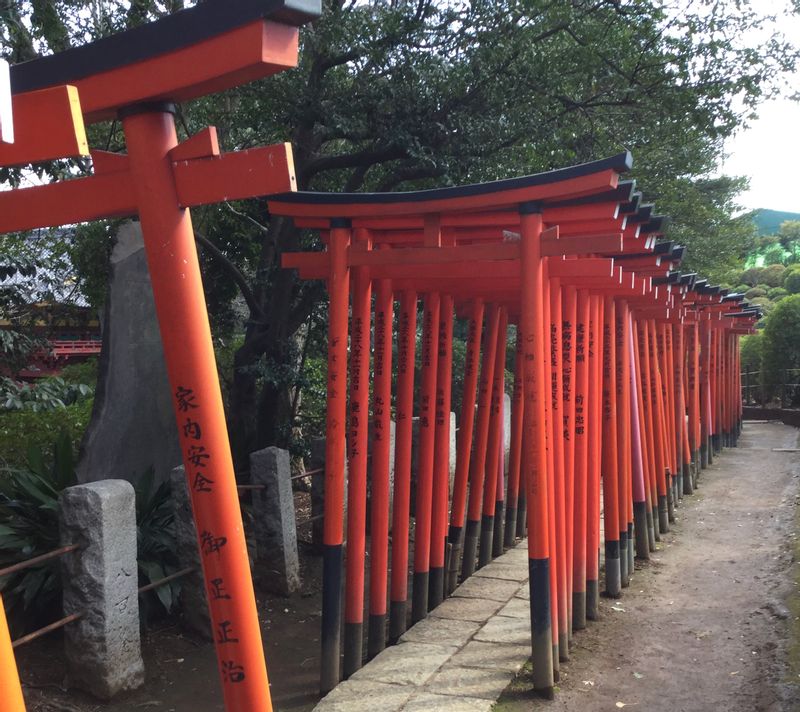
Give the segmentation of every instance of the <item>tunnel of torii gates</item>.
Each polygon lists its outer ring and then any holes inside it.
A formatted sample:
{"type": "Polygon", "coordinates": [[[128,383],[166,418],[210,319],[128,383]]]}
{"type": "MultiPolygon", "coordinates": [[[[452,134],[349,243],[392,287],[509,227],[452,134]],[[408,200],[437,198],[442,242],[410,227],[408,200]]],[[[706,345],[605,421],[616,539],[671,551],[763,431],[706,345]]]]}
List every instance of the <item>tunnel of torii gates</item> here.
{"type": "MultiPolygon", "coordinates": [[[[740,428],[738,336],[751,331],[760,313],[739,296],[677,271],[684,249],[658,239],[664,222],[619,175],[631,166],[628,154],[558,171],[478,185],[410,193],[359,195],[297,193],[288,144],[221,154],[213,127],[178,143],[171,103],[215,93],[296,66],[299,25],[320,13],[314,0],[210,0],[159,21],[79,48],[10,67],[10,93],[0,70],[0,166],[18,166],[61,158],[91,156],[91,175],[0,193],[0,233],[137,214],[141,223],[195,521],[226,711],[271,710],[266,667],[189,207],[271,194],[270,211],[322,232],[325,253],[285,255],[284,263],[308,279],[327,279],[330,292],[321,685],[323,693],[362,665],[368,454],[371,445],[369,657],[423,617],[471,573],[528,531],[534,688],[548,696],[572,634],[598,613],[601,495],[605,536],[605,589],[615,597],[628,582],[635,554],[647,558],[682,494],[692,492],[698,469],[723,445],[734,444],[740,428]],[[454,315],[468,318],[469,330],[454,483],[448,477],[454,315]],[[517,330],[508,473],[503,469],[502,396],[509,324],[517,330]],[[114,118],[124,127],[127,154],[90,150],[84,125],[114,118]],[[389,550],[389,422],[393,406],[397,421],[391,554],[389,550]],[[413,397],[418,299],[423,301],[422,378],[413,397]],[[418,475],[411,481],[411,420],[419,415],[418,475]],[[414,517],[411,610],[407,612],[410,518],[414,517]],[[397,381],[392,391],[392,336],[397,298],[397,381]],[[344,669],[340,671],[342,606],[344,610],[344,669]],[[348,481],[347,537],[343,514],[346,470],[348,481]]],[[[5,711],[21,712],[24,706],[5,619],[0,609],[0,681],[5,711]]]]}
{"type": "Polygon", "coordinates": [[[620,174],[630,168],[631,156],[626,154],[537,175],[461,187],[388,194],[290,193],[267,200],[271,214],[292,217],[297,227],[319,229],[327,251],[283,255],[283,267],[298,269],[301,279],[326,279],[330,298],[325,474],[321,689],[328,690],[363,665],[366,529],[370,532],[367,658],[377,655],[391,641],[429,613],[464,580],[528,530],[533,676],[534,689],[550,697],[573,632],[598,616],[601,499],[604,530],[605,592],[615,598],[628,583],[635,555],[646,559],[662,532],[668,531],[678,499],[695,488],[697,472],[722,445],[735,444],[741,421],[738,337],[752,331],[759,314],[738,295],[676,270],[686,250],[660,239],[664,222],[620,174]],[[453,320],[457,316],[468,320],[467,339],[454,480],[449,479],[453,320]],[[517,329],[507,477],[504,465],[502,410],[507,343],[511,324],[517,329]],[[393,408],[396,416],[393,499],[390,512],[390,420],[393,408]],[[419,299],[422,303],[420,384],[414,384],[419,299]],[[416,479],[412,481],[412,416],[419,416],[416,479]],[[397,379],[392,389],[393,326],[396,320],[397,379]]]}

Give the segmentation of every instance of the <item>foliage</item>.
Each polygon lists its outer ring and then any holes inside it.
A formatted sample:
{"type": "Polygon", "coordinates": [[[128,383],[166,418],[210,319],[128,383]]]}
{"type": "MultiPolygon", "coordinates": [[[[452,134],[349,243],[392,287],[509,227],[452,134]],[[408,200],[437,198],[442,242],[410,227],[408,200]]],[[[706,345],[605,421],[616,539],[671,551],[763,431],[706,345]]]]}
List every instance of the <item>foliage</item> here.
{"type": "Polygon", "coordinates": [[[35,412],[31,410],[0,412],[0,463],[8,467],[20,467],[24,465],[30,448],[43,449],[55,440],[63,429],[69,437],[73,445],[73,449],[77,449],[90,419],[93,403],[93,399],[87,399],[73,405],[55,410],[35,412]]]}
{"type": "Polygon", "coordinates": [[[783,299],[777,303],[767,319],[763,334],[763,357],[764,384],[767,398],[772,398],[777,394],[779,385],[784,382],[784,369],[800,368],[800,295],[794,295],[783,299]]]}
{"type": "MultiPolygon", "coordinates": [[[[0,470],[0,568],[44,554],[60,547],[58,520],[58,497],[62,490],[77,483],[75,472],[74,447],[70,433],[63,429],[52,446],[52,456],[46,456],[42,447],[30,446],[25,465],[15,467],[3,466],[0,470]]],[[[173,511],[168,483],[155,486],[152,470],[141,478],[136,488],[136,512],[139,579],[141,585],[160,579],[176,571],[178,566],[175,550],[173,511]]],[[[57,560],[13,574],[0,582],[11,621],[16,632],[22,632],[23,627],[30,629],[56,617],[61,609],[59,567],[57,560]]],[[[145,619],[161,608],[169,612],[175,604],[180,588],[180,582],[173,582],[158,588],[143,598],[142,606],[145,619]]]]}
{"type": "MultiPolygon", "coordinates": [[[[171,496],[169,482],[156,483],[152,468],[140,478],[135,485],[139,582],[140,587],[175,573],[180,567],[175,551],[174,513],[171,496]]],[[[143,616],[146,620],[162,608],[168,613],[172,611],[177,602],[180,589],[180,579],[156,588],[142,598],[143,616]]]]}
{"type": "Polygon", "coordinates": [[[60,372],[60,378],[64,380],[67,384],[85,384],[91,387],[96,385],[98,377],[98,359],[93,357],[84,361],[67,365],[62,368],[60,372]]]}
{"type": "Polygon", "coordinates": [[[763,345],[763,331],[758,331],[756,333],[742,337],[740,344],[741,367],[743,371],[760,371],[763,345]]]}
{"type": "Polygon", "coordinates": [[[779,266],[783,264],[785,257],[783,247],[779,244],[775,244],[766,249],[762,254],[765,265],[774,266],[779,266]]]}
{"type": "MultiPolygon", "coordinates": [[[[214,123],[227,150],[291,139],[299,189],[324,190],[386,190],[463,183],[528,173],[601,157],[629,147],[636,157],[635,178],[661,211],[674,217],[672,237],[690,246],[687,267],[702,270],[713,279],[730,270],[749,248],[754,229],[749,218],[731,218],[743,180],[730,177],[710,178],[725,139],[750,116],[759,102],[777,93],[781,76],[793,69],[797,54],[751,4],[600,0],[564,3],[542,0],[454,3],[442,0],[351,2],[324,0],[322,18],[303,30],[299,68],[181,108],[181,130],[191,132],[214,123]]],[[[214,327],[234,333],[237,305],[246,304],[244,340],[236,353],[229,393],[232,438],[239,461],[257,446],[293,443],[303,378],[297,355],[304,351],[301,335],[316,305],[323,304],[321,283],[301,284],[294,273],[280,269],[281,252],[320,246],[317,238],[267,214],[263,200],[194,210],[195,224],[216,250],[205,250],[203,268],[214,327]]],[[[20,61],[143,23],[190,4],[182,0],[105,3],[77,0],[67,3],[9,2],[0,20],[4,57],[20,61]]],[[[115,151],[124,148],[119,126],[90,126],[92,143],[115,151]]],[[[308,356],[325,357],[318,338],[312,341],[308,356]]],[[[41,169],[57,175],[66,168],[57,165],[41,169]]],[[[20,174],[7,170],[0,177],[16,180],[20,174]]]]}
{"type": "Polygon", "coordinates": [[[789,294],[789,293],[785,288],[781,287],[774,287],[769,289],[767,293],[767,297],[772,301],[778,301],[789,294]]]}
{"type": "MultiPolygon", "coordinates": [[[[68,433],[63,431],[53,444],[52,457],[47,458],[41,448],[30,447],[26,466],[18,468],[3,467],[0,471],[0,567],[39,556],[59,547],[57,504],[59,494],[63,489],[76,483],[75,477],[72,444],[68,433]]],[[[21,626],[23,617],[26,624],[36,626],[45,620],[55,618],[60,610],[60,587],[58,562],[51,561],[11,575],[0,582],[12,624],[15,628],[21,626]]]]}
{"type": "Polygon", "coordinates": [[[753,267],[747,269],[742,272],[739,278],[742,283],[753,287],[763,281],[763,277],[764,269],[760,267],[753,267]]]}
{"type": "Polygon", "coordinates": [[[745,296],[747,299],[751,299],[759,297],[764,297],[767,293],[765,289],[761,287],[753,287],[745,292],[745,296]]]}
{"type": "Polygon", "coordinates": [[[19,382],[5,377],[0,377],[0,410],[29,410],[36,412],[60,409],[86,399],[93,395],[93,389],[85,384],[67,383],[63,378],[55,377],[42,380],[36,383],[19,382]]]}
{"type": "Polygon", "coordinates": [[[782,285],[784,276],[786,272],[786,268],[781,263],[773,263],[763,269],[761,277],[762,282],[770,287],[777,287],[782,285]]]}
{"type": "Polygon", "coordinates": [[[785,275],[783,286],[789,293],[794,294],[800,293],[800,270],[791,270],[785,275]]]}

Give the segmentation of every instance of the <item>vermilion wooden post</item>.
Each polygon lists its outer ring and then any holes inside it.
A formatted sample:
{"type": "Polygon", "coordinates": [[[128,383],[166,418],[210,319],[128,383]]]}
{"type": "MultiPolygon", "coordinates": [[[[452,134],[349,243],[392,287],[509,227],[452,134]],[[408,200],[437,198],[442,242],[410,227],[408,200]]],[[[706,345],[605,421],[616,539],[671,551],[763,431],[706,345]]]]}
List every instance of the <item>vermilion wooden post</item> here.
{"type": "Polygon", "coordinates": [[[550,340],[550,405],[552,416],[552,445],[554,461],[553,474],[555,501],[556,535],[556,548],[557,552],[556,571],[558,598],[558,650],[560,661],[569,660],[569,601],[571,594],[568,587],[567,564],[567,531],[566,492],[565,441],[563,435],[563,393],[564,385],[563,380],[564,366],[562,352],[563,344],[562,323],[563,317],[562,290],[559,280],[553,279],[549,281],[550,297],[550,320],[548,325],[550,340]]]}
{"type": "MultiPolygon", "coordinates": [[[[367,466],[369,414],[371,282],[367,268],[357,266],[353,271],[349,364],[350,368],[348,439],[348,459],[346,579],[345,583],[346,597],[344,639],[343,677],[348,678],[363,665],[363,625],[366,537],[367,466]]],[[[367,249],[370,237],[366,230],[358,229],[354,233],[355,243],[352,249],[367,249]]]]}
{"type": "Polygon", "coordinates": [[[470,468],[475,411],[476,393],[478,380],[484,310],[484,303],[482,299],[476,299],[473,303],[468,328],[461,410],[457,440],[456,468],[448,540],[451,545],[451,556],[448,579],[448,591],[452,592],[456,588],[463,545],[463,531],[467,498],[467,487],[470,468]]]}
{"type": "Polygon", "coordinates": [[[566,551],[565,562],[567,577],[567,624],[568,640],[572,640],[573,626],[573,586],[575,483],[576,438],[575,433],[575,400],[577,376],[576,349],[577,294],[575,287],[570,285],[562,288],[562,393],[562,413],[561,434],[564,448],[565,508],[566,551]]]}
{"type": "Polygon", "coordinates": [[[643,559],[649,559],[650,524],[648,515],[649,507],[647,492],[646,456],[644,450],[644,438],[642,433],[644,421],[642,413],[641,381],[635,324],[632,315],[629,311],[628,328],[628,348],[630,368],[630,397],[632,440],[632,492],[636,557],[643,559]]]}
{"type": "Polygon", "coordinates": [[[586,615],[588,620],[596,620],[599,615],[599,564],[600,530],[600,489],[602,450],[602,403],[601,390],[602,378],[603,322],[603,300],[599,295],[591,295],[591,314],[589,338],[589,365],[590,373],[589,404],[590,412],[589,445],[590,458],[587,488],[587,537],[586,590],[587,594],[586,615]]]}
{"type": "Polygon", "coordinates": [[[481,510],[484,480],[486,468],[492,393],[494,370],[500,319],[500,308],[492,304],[487,331],[485,337],[481,369],[474,451],[470,461],[469,480],[469,498],[465,531],[462,565],[462,580],[467,578],[475,572],[476,557],[481,525],[481,510]]]}
{"type": "Polygon", "coordinates": [[[651,550],[655,550],[655,543],[660,540],[660,532],[658,515],[659,479],[659,472],[656,449],[655,434],[655,422],[652,399],[653,394],[647,322],[647,319],[639,319],[636,327],[639,349],[639,362],[641,378],[641,391],[644,419],[644,440],[646,444],[648,480],[648,526],[652,533],[651,550]]]}
{"type": "Polygon", "coordinates": [[[650,403],[652,416],[654,448],[656,465],[658,494],[658,521],[660,533],[665,533],[669,531],[668,515],[668,488],[669,468],[666,453],[666,441],[664,427],[662,389],[660,379],[660,373],[656,335],[656,327],[654,319],[648,319],[643,324],[645,331],[649,356],[650,378],[650,403]]]}
{"type": "Polygon", "coordinates": [[[603,497],[605,553],[605,594],[617,598],[621,593],[621,557],[619,503],[619,480],[624,467],[620,467],[618,452],[617,377],[617,365],[619,357],[616,348],[617,331],[616,324],[616,307],[613,296],[606,294],[604,308],[602,364],[603,369],[602,390],[602,473],[603,497]]]}
{"type": "Polygon", "coordinates": [[[413,291],[405,291],[401,294],[399,317],[396,414],[395,471],[392,524],[390,615],[390,640],[395,641],[405,632],[407,625],[410,498],[412,438],[417,317],[417,294],[413,291]]]}
{"type": "Polygon", "coordinates": [[[639,322],[633,317],[632,322],[632,331],[634,343],[635,375],[636,375],[635,392],[638,409],[640,445],[642,457],[644,492],[646,507],[646,530],[649,551],[655,551],[656,542],[655,527],[655,521],[653,515],[653,503],[656,496],[655,492],[654,471],[655,467],[652,458],[652,446],[648,433],[650,429],[649,420],[646,406],[647,400],[645,396],[648,382],[646,374],[644,370],[646,361],[644,354],[644,347],[639,322]]]}
{"type": "Polygon", "coordinates": [[[632,504],[632,457],[630,383],[630,352],[628,347],[629,335],[629,311],[627,303],[623,300],[617,300],[616,305],[615,346],[616,361],[617,449],[619,473],[618,504],[618,526],[620,546],[620,574],[622,587],[628,587],[633,568],[633,559],[632,520],[629,515],[632,504]]]}
{"type": "Polygon", "coordinates": [[[533,670],[532,674],[534,690],[545,697],[552,698],[554,681],[552,647],[550,584],[551,576],[548,507],[546,435],[545,426],[547,390],[546,386],[545,335],[542,296],[544,290],[540,240],[542,229],[540,209],[537,204],[520,205],[521,235],[521,269],[526,278],[522,281],[520,324],[523,341],[524,384],[523,441],[523,454],[522,458],[529,526],[528,540],[533,670]]]}
{"type": "Polygon", "coordinates": [[[699,391],[700,405],[700,469],[706,469],[709,464],[709,456],[708,443],[710,436],[710,427],[709,416],[711,408],[709,399],[710,393],[709,363],[710,359],[710,338],[708,318],[704,315],[699,327],[699,347],[700,369],[699,391]]]}
{"type": "Polygon", "coordinates": [[[491,562],[493,550],[495,515],[497,496],[498,468],[498,459],[502,452],[502,409],[508,317],[506,308],[501,306],[498,330],[491,391],[489,429],[484,483],[480,535],[479,568],[491,562]]]}
{"type": "Polygon", "coordinates": [[[373,379],[371,481],[371,514],[370,611],[368,633],[368,654],[371,659],[385,648],[386,639],[389,515],[390,459],[391,455],[391,413],[393,298],[391,279],[377,280],[374,313],[374,338],[373,379]]]}
{"type": "Polygon", "coordinates": [[[225,704],[229,712],[271,710],[271,700],[254,593],[219,382],[190,214],[180,207],[169,151],[178,144],[171,105],[128,108],[122,118],[158,318],[161,326],[167,370],[197,530],[225,704]]]}
{"type": "Polygon", "coordinates": [[[674,381],[675,375],[673,340],[673,324],[665,321],[661,326],[664,368],[662,374],[664,385],[666,409],[666,424],[668,435],[671,477],[670,488],[670,522],[674,521],[674,510],[678,505],[678,474],[679,467],[678,460],[675,407],[676,409],[674,381]]]}
{"type": "Polygon", "coordinates": [[[696,315],[689,328],[687,349],[689,362],[688,375],[689,409],[690,430],[689,435],[693,463],[692,472],[692,485],[696,488],[698,475],[701,464],[701,454],[700,450],[701,440],[700,377],[700,359],[699,326],[696,315]]]}
{"type": "Polygon", "coordinates": [[[514,382],[511,407],[511,424],[507,495],[506,500],[506,519],[504,543],[508,547],[513,546],[516,539],[520,480],[522,444],[521,440],[522,430],[522,410],[523,406],[522,391],[522,341],[517,330],[515,349],[514,382]]]}
{"type": "Polygon", "coordinates": [[[438,365],[435,411],[436,422],[435,431],[435,446],[431,541],[429,609],[435,608],[444,599],[445,575],[447,558],[446,552],[450,475],[450,425],[452,372],[453,297],[444,294],[441,298],[438,343],[438,365]]]}
{"type": "Polygon", "coordinates": [[[587,526],[588,522],[587,505],[587,496],[589,461],[589,440],[588,436],[590,375],[588,353],[588,334],[591,315],[589,294],[583,289],[577,291],[577,309],[575,325],[576,336],[575,349],[576,380],[574,401],[575,469],[573,520],[573,629],[580,630],[586,627],[586,586],[587,526]]]}
{"type": "Polygon", "coordinates": [[[550,282],[548,276],[548,259],[542,259],[543,287],[541,299],[542,303],[544,352],[545,402],[545,432],[548,511],[549,533],[551,622],[554,676],[554,680],[558,681],[560,677],[559,628],[560,607],[558,570],[559,566],[559,548],[556,509],[555,478],[554,430],[552,404],[551,372],[552,356],[550,282]]]}
{"type": "Polygon", "coordinates": [[[26,712],[15,657],[13,651],[2,599],[0,595],[0,689],[2,693],[3,712],[26,712]]]}
{"type": "Polygon", "coordinates": [[[438,365],[438,340],[441,298],[439,292],[432,292],[426,295],[423,315],[422,378],[419,400],[419,441],[415,507],[415,521],[414,572],[412,596],[412,621],[417,622],[427,616],[429,584],[434,456],[436,384],[438,365]]]}

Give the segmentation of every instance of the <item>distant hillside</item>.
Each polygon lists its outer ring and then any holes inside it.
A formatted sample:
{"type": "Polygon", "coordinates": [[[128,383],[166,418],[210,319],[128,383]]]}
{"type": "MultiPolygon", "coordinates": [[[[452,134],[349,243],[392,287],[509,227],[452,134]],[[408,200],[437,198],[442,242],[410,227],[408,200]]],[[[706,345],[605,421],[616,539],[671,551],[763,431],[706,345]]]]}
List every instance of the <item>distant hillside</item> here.
{"type": "Polygon", "coordinates": [[[759,236],[772,235],[777,234],[780,224],[785,221],[794,220],[800,220],[800,213],[797,213],[767,209],[757,209],[752,214],[753,220],[757,227],[759,236]]]}

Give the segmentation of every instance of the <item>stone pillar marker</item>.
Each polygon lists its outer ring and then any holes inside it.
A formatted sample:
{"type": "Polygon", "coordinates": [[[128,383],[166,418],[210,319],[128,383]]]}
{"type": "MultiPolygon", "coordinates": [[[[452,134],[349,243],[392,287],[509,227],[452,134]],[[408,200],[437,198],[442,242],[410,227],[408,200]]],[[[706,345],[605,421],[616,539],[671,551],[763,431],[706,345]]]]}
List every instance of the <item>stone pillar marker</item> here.
{"type": "Polygon", "coordinates": [[[199,551],[197,541],[197,536],[185,474],[185,469],[183,465],[170,470],[171,495],[174,515],[174,528],[176,544],[176,553],[180,568],[194,567],[195,571],[181,579],[180,606],[184,625],[191,631],[207,640],[211,640],[211,626],[199,551]]]}
{"type": "Polygon", "coordinates": [[[65,628],[65,651],[71,684],[105,700],[121,692],[137,688],[144,683],[144,668],[141,652],[138,597],[137,540],[134,488],[125,480],[105,480],[64,489],[59,498],[59,526],[62,545],[79,544],[80,550],[61,558],[64,615],[82,613],[82,618],[65,628]]]}
{"type": "Polygon", "coordinates": [[[254,528],[257,552],[257,561],[254,572],[259,583],[269,592],[287,596],[298,591],[301,587],[294,502],[291,481],[290,455],[288,451],[274,447],[269,447],[250,454],[250,470],[252,484],[265,486],[253,491],[254,528]]]}

